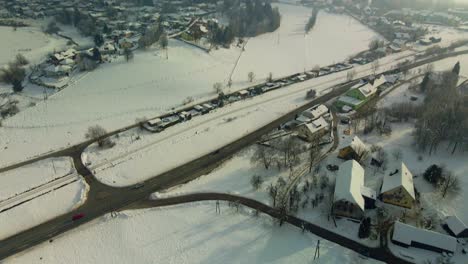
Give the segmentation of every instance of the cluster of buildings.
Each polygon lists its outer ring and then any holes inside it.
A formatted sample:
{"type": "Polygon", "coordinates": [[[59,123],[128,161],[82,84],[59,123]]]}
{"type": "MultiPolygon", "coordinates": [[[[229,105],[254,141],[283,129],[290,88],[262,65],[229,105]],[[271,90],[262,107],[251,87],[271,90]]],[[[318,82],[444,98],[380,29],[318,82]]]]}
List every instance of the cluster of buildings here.
{"type": "Polygon", "coordinates": [[[398,81],[399,77],[398,75],[381,75],[377,78],[368,80],[362,80],[357,84],[352,87],[345,95],[339,97],[335,104],[337,108],[342,110],[342,112],[349,112],[353,110],[357,110],[380,92],[385,89],[389,86],[393,85],[398,81]]]}
{"type": "MultiPolygon", "coordinates": [[[[383,182],[378,191],[365,186],[365,169],[361,166],[359,162],[364,152],[370,153],[368,147],[357,136],[352,139],[350,144],[339,151],[339,158],[348,159],[340,167],[337,175],[332,208],[332,214],[336,216],[358,220],[364,219],[365,211],[376,207],[375,201],[379,200],[385,204],[404,209],[411,209],[417,200],[417,196],[413,181],[413,175],[403,162],[397,170],[383,177],[383,182]]],[[[395,222],[391,230],[390,239],[394,244],[405,247],[414,247],[438,252],[455,253],[459,242],[458,238],[464,238],[468,237],[468,228],[457,216],[448,216],[443,222],[443,228],[447,231],[447,235],[434,231],[421,229],[398,221],[395,222]]]]}

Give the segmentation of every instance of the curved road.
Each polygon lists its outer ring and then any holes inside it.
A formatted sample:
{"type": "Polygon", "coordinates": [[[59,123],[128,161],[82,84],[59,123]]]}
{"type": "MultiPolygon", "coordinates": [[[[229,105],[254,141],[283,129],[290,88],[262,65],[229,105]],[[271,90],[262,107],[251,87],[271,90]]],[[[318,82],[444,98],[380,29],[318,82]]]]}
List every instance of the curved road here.
{"type": "Polygon", "coordinates": [[[410,263],[393,255],[386,247],[378,247],[376,248],[368,247],[353,240],[334,232],[330,231],[315,224],[291,215],[282,215],[278,210],[260,202],[249,198],[229,194],[219,193],[195,193],[174,197],[143,201],[138,204],[141,208],[150,207],[160,207],[194,202],[203,201],[219,201],[219,200],[239,203],[245,206],[259,211],[279,220],[283,220],[288,223],[302,229],[303,228],[308,231],[327,240],[335,243],[361,254],[365,254],[374,259],[393,264],[408,264],[410,263]]]}

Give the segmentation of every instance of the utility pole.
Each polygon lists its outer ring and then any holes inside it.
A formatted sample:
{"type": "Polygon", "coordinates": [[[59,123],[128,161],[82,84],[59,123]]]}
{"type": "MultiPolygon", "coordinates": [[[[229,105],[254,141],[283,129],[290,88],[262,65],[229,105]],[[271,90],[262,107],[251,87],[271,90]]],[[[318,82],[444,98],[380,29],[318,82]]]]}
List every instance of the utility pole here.
{"type": "Polygon", "coordinates": [[[318,240],[317,243],[316,250],[314,256],[314,260],[317,259],[319,259],[320,253],[320,240],[318,240]]]}

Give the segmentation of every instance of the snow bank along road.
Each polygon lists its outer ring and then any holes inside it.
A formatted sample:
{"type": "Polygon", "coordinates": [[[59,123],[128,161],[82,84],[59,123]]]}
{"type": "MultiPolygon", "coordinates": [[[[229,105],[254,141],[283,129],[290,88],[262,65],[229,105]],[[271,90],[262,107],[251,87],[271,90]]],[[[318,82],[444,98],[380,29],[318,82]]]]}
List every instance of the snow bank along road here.
{"type": "MultiPolygon", "coordinates": [[[[199,176],[214,168],[217,164],[246,146],[256,141],[259,137],[275,128],[279,125],[293,118],[295,115],[316,104],[323,103],[341,94],[351,87],[357,81],[353,81],[337,87],[326,94],[310,102],[239,139],[223,147],[215,155],[208,154],[164,173],[147,181],[142,188],[136,189],[131,187],[115,188],[105,185],[97,181],[81,161],[81,152],[94,141],[88,141],[36,159],[37,160],[48,157],[70,155],[73,159],[77,172],[82,175],[90,186],[87,202],[79,208],[69,213],[0,241],[0,260],[37,244],[109,212],[118,210],[140,200],[144,200],[152,193],[186,182],[199,176]],[[85,217],[77,221],[71,221],[72,216],[77,213],[84,213],[85,217]]],[[[448,57],[468,53],[468,51],[463,51],[443,55],[414,63],[408,67],[416,67],[448,57]]],[[[107,134],[105,137],[119,133],[129,128],[125,128],[107,134]]],[[[9,167],[18,167],[33,162],[28,161],[9,167]]],[[[9,169],[4,167],[0,172],[9,169]]]]}

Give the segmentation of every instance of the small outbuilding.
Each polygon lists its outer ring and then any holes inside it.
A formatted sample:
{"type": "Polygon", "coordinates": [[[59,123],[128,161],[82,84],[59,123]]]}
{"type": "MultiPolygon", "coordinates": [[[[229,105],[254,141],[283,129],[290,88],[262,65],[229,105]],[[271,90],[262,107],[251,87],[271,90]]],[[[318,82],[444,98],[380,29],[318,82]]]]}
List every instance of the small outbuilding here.
{"type": "Polygon", "coordinates": [[[369,150],[367,146],[361,141],[359,137],[355,136],[349,145],[341,149],[340,150],[338,156],[339,158],[347,160],[353,160],[360,161],[365,155],[369,153],[369,150]]]}
{"type": "Polygon", "coordinates": [[[453,215],[454,216],[448,216],[445,220],[443,226],[446,231],[451,235],[458,238],[464,238],[468,237],[468,228],[465,223],[460,220],[457,216],[453,215]]]}
{"type": "Polygon", "coordinates": [[[400,222],[396,221],[393,227],[393,232],[391,240],[397,245],[402,246],[407,248],[412,247],[433,251],[441,253],[443,252],[448,253],[455,253],[457,246],[457,242],[456,238],[436,232],[417,228],[400,222]]]}

